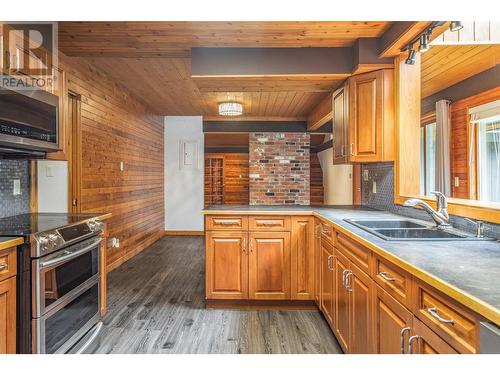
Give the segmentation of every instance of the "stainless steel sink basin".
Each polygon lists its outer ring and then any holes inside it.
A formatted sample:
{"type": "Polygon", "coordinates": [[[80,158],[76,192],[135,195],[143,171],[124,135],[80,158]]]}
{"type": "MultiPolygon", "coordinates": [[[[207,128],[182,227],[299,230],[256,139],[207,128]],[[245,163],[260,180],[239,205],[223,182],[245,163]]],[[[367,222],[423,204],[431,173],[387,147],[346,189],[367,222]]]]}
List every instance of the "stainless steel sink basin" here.
{"type": "Polygon", "coordinates": [[[385,240],[402,241],[439,241],[462,240],[493,240],[489,238],[478,238],[468,234],[453,229],[449,230],[440,230],[431,224],[427,224],[413,220],[401,219],[376,219],[367,218],[363,219],[345,219],[345,221],[354,225],[385,240]]]}

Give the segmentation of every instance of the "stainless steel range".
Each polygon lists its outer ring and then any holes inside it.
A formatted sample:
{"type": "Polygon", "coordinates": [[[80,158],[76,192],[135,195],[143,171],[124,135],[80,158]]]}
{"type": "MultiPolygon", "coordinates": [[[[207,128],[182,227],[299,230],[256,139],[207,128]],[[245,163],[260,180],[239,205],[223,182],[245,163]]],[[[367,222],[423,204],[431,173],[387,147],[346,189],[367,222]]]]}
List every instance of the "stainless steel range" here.
{"type": "Polygon", "coordinates": [[[102,326],[100,296],[100,247],[103,225],[100,221],[95,219],[96,215],[78,214],[26,214],[0,219],[0,235],[24,236],[25,244],[20,247],[18,253],[18,353],[82,353],[95,340],[102,326]]]}

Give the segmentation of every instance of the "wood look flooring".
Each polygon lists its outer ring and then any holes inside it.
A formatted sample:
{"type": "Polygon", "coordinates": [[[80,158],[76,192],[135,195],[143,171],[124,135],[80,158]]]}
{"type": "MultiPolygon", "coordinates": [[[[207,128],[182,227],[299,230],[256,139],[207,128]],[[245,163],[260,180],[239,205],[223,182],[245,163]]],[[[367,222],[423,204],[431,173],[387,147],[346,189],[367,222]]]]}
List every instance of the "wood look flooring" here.
{"type": "Polygon", "coordinates": [[[321,314],[317,311],[237,310],[204,309],[204,236],[166,236],[129,261],[112,271],[108,276],[108,312],[99,342],[93,349],[92,353],[204,353],[230,354],[235,353],[341,353],[341,349],[321,314]]]}

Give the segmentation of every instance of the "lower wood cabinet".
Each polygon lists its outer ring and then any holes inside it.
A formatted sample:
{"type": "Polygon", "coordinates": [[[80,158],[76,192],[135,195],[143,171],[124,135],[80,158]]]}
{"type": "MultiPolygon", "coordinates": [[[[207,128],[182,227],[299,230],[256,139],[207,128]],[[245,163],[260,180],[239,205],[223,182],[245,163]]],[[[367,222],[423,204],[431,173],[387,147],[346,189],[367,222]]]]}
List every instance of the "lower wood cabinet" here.
{"type": "Polygon", "coordinates": [[[413,322],[413,314],[403,306],[378,285],[373,290],[373,326],[374,352],[381,354],[403,354],[407,353],[407,342],[410,336],[413,322]]]}
{"type": "Polygon", "coordinates": [[[315,219],[315,233],[314,256],[315,263],[314,268],[314,299],[318,307],[320,306],[320,294],[321,288],[320,284],[321,278],[321,222],[317,219],[315,219]]]}
{"type": "Polygon", "coordinates": [[[408,349],[408,353],[413,354],[459,354],[454,348],[418,319],[414,317],[412,335],[409,339],[408,349]]]}
{"type": "Polygon", "coordinates": [[[0,282],[0,354],[16,354],[16,277],[11,277],[0,282]]]}
{"type": "Polygon", "coordinates": [[[290,232],[250,232],[249,235],[249,299],[279,300],[290,299],[291,294],[290,291],[290,232]]]}
{"type": "Polygon", "coordinates": [[[248,299],[248,241],[246,232],[214,232],[206,232],[206,298],[211,299],[248,299]]]}
{"type": "Polygon", "coordinates": [[[372,327],[372,279],[362,271],[355,264],[350,264],[350,269],[346,276],[347,289],[350,294],[350,341],[351,353],[365,354],[373,352],[371,335],[372,327]]]}
{"type": "Polygon", "coordinates": [[[349,337],[350,333],[350,294],[345,284],[345,276],[348,271],[349,260],[338,251],[335,255],[335,260],[334,264],[335,270],[335,281],[334,285],[335,291],[335,297],[334,301],[335,305],[335,325],[334,329],[339,343],[345,352],[350,352],[350,341],[349,337]]]}
{"type": "Polygon", "coordinates": [[[320,309],[323,313],[327,321],[333,329],[334,326],[334,320],[335,316],[334,311],[334,270],[335,272],[334,263],[334,251],[333,246],[322,239],[321,244],[321,251],[320,260],[321,264],[320,275],[320,309]]]}
{"type": "Polygon", "coordinates": [[[291,244],[291,299],[296,300],[313,300],[315,291],[315,235],[314,218],[305,216],[303,217],[292,217],[291,244]]]}

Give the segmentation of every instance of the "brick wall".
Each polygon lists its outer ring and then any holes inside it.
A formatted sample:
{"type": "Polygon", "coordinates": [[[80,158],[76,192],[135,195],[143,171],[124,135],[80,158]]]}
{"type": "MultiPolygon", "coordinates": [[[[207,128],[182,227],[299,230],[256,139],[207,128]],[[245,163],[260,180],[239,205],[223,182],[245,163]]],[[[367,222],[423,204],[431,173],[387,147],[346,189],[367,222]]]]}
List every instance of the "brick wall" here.
{"type": "Polygon", "coordinates": [[[249,140],[249,175],[250,205],[310,205],[310,136],[306,133],[250,133],[249,140]]]}

